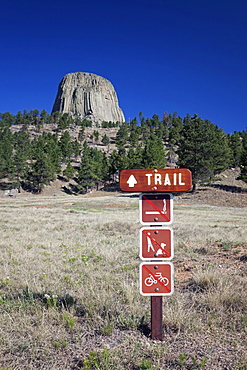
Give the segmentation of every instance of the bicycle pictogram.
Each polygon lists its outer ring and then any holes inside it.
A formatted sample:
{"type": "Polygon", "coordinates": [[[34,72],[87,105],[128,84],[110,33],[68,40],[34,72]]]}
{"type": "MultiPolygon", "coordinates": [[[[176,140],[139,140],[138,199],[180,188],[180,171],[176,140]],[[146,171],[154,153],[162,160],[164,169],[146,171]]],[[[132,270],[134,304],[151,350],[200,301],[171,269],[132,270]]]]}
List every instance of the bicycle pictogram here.
{"type": "Polygon", "coordinates": [[[169,279],[163,276],[161,272],[157,272],[154,276],[151,274],[145,279],[144,284],[149,287],[153,285],[153,284],[157,284],[158,280],[159,281],[161,282],[163,286],[167,286],[169,283],[169,279]],[[156,276],[157,280],[155,278],[156,276]]]}

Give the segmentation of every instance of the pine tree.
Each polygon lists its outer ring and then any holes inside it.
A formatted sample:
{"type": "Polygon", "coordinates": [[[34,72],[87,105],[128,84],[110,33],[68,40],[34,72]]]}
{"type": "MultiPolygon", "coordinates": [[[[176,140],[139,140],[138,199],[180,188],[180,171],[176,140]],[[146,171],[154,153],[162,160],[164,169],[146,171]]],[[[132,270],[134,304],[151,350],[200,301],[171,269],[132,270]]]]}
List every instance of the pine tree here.
{"type": "Polygon", "coordinates": [[[79,142],[78,140],[74,140],[72,141],[71,142],[72,150],[72,154],[76,157],[78,157],[80,154],[80,147],[81,147],[79,142]]]}
{"type": "Polygon", "coordinates": [[[36,190],[40,193],[45,185],[47,185],[56,178],[54,168],[51,161],[50,157],[45,153],[40,153],[38,157],[33,162],[30,167],[30,170],[28,174],[28,181],[31,186],[31,188],[36,190]]]}
{"type": "Polygon", "coordinates": [[[232,166],[237,167],[240,165],[241,155],[242,155],[243,147],[242,141],[239,132],[234,131],[236,132],[230,136],[229,144],[231,149],[232,159],[232,166]]]}
{"type": "Polygon", "coordinates": [[[123,123],[120,127],[116,135],[116,139],[115,141],[116,147],[120,150],[124,149],[127,143],[128,137],[128,131],[127,124],[125,123],[123,123]]]}
{"type": "Polygon", "coordinates": [[[78,139],[81,143],[84,139],[85,137],[85,128],[82,124],[78,135],[78,139]]]}
{"type": "Polygon", "coordinates": [[[30,110],[29,114],[30,122],[33,125],[37,125],[37,124],[39,120],[39,110],[37,109],[33,109],[35,110],[30,110]]]}
{"type": "Polygon", "coordinates": [[[105,144],[105,146],[109,145],[110,140],[109,139],[109,138],[105,133],[101,141],[104,146],[105,144]]]}
{"type": "Polygon", "coordinates": [[[238,179],[239,179],[247,183],[247,130],[242,132],[241,133],[241,139],[242,137],[243,147],[242,152],[240,160],[240,175],[238,179]]]}
{"type": "Polygon", "coordinates": [[[118,169],[118,153],[116,149],[114,149],[110,155],[109,158],[109,179],[113,181],[114,182],[116,181],[116,177],[118,169]]]}
{"type": "Polygon", "coordinates": [[[170,120],[169,137],[169,143],[171,143],[173,145],[177,145],[179,142],[181,135],[181,134],[183,127],[183,123],[181,117],[177,116],[176,112],[174,112],[173,115],[170,120]]]}
{"type": "Polygon", "coordinates": [[[166,140],[166,127],[164,125],[163,121],[160,121],[159,120],[158,125],[155,131],[155,134],[158,138],[162,140],[166,140]]]}
{"type": "Polygon", "coordinates": [[[152,117],[152,126],[156,132],[157,128],[158,129],[160,123],[159,116],[156,114],[155,113],[152,117]]]}
{"type": "Polygon", "coordinates": [[[63,176],[68,179],[68,180],[73,178],[75,175],[76,170],[75,169],[71,164],[70,162],[69,162],[63,172],[63,176]]]}
{"type": "Polygon", "coordinates": [[[132,147],[136,147],[138,144],[139,138],[139,134],[138,136],[137,130],[133,130],[130,132],[129,141],[129,142],[132,147]]]}
{"type": "Polygon", "coordinates": [[[109,163],[105,153],[102,151],[97,149],[97,148],[93,148],[89,151],[91,151],[91,156],[92,166],[95,177],[95,183],[98,190],[99,185],[106,182],[108,180],[109,176],[109,163]]]}
{"type": "Polygon", "coordinates": [[[14,144],[13,167],[13,173],[12,175],[17,187],[19,187],[20,186],[22,181],[26,179],[26,177],[28,169],[28,160],[30,159],[31,151],[31,147],[29,135],[26,125],[24,125],[20,130],[13,135],[14,144]]]}
{"type": "Polygon", "coordinates": [[[14,118],[14,124],[17,125],[21,125],[25,124],[25,119],[21,111],[18,111],[15,117],[14,118]]]}
{"type": "Polygon", "coordinates": [[[61,148],[60,148],[57,135],[48,133],[46,137],[46,144],[45,151],[49,156],[51,160],[52,165],[56,174],[60,174],[61,170],[61,165],[62,157],[61,148]]]}
{"type": "Polygon", "coordinates": [[[166,159],[164,150],[164,146],[162,140],[157,138],[153,133],[147,141],[143,151],[142,160],[142,168],[164,168],[166,164],[166,159]]]}
{"type": "Polygon", "coordinates": [[[140,168],[142,167],[143,155],[143,148],[140,146],[139,146],[135,149],[131,147],[128,152],[127,157],[128,162],[127,163],[127,168],[140,168]]]}
{"type": "Polygon", "coordinates": [[[125,149],[117,151],[118,150],[114,149],[109,158],[109,178],[113,180],[113,182],[115,182],[121,170],[124,169],[128,168],[129,162],[125,149]]]}
{"type": "Polygon", "coordinates": [[[98,142],[99,138],[99,131],[98,130],[94,130],[93,133],[93,135],[95,142],[98,142]]]}
{"type": "Polygon", "coordinates": [[[73,151],[72,143],[71,142],[71,138],[69,132],[66,130],[62,135],[59,142],[59,146],[61,151],[63,161],[65,162],[69,162],[71,158],[73,151]]]}
{"type": "Polygon", "coordinates": [[[55,173],[59,174],[61,171],[61,161],[63,157],[62,155],[60,146],[58,140],[57,135],[43,132],[41,136],[37,139],[32,140],[33,151],[32,149],[33,155],[33,159],[35,160],[40,157],[44,152],[49,158],[52,166],[55,173]]]}
{"type": "Polygon", "coordinates": [[[91,152],[86,141],[85,141],[83,145],[83,148],[81,161],[78,173],[78,181],[82,188],[87,192],[95,185],[96,177],[93,166],[91,152]]]}
{"type": "Polygon", "coordinates": [[[49,114],[45,111],[47,110],[42,110],[40,114],[41,120],[41,124],[44,124],[48,122],[49,114]]]}
{"type": "Polygon", "coordinates": [[[57,122],[57,127],[59,131],[62,131],[67,129],[73,124],[73,120],[72,116],[68,113],[63,113],[62,115],[61,113],[57,122]]]}
{"type": "Polygon", "coordinates": [[[0,178],[9,177],[12,175],[13,171],[13,136],[11,132],[8,127],[4,127],[6,128],[0,129],[0,178]]]}
{"type": "Polygon", "coordinates": [[[3,128],[10,128],[14,123],[14,117],[10,112],[6,112],[4,113],[0,113],[0,127],[3,128]]]}
{"type": "Polygon", "coordinates": [[[242,154],[240,164],[240,175],[238,179],[240,179],[247,183],[247,148],[244,148],[242,154]]]}
{"type": "MultiPolygon", "coordinates": [[[[163,117],[162,123],[160,123],[160,124],[162,128],[163,136],[162,135],[163,140],[167,141],[169,137],[169,133],[170,121],[169,115],[167,111],[165,111],[163,117]]],[[[162,137],[160,136],[157,134],[158,137],[162,137]]],[[[159,132],[159,127],[158,130],[159,132]]]]}
{"type": "Polygon", "coordinates": [[[185,167],[191,170],[194,188],[193,189],[194,191],[196,185],[199,181],[203,182],[212,180],[214,175],[229,167],[230,163],[230,149],[228,143],[226,134],[211,122],[207,120],[204,121],[195,114],[194,117],[185,119],[181,135],[180,144],[178,149],[179,159],[178,163],[180,167],[185,167]]]}
{"type": "Polygon", "coordinates": [[[152,121],[149,119],[145,119],[147,120],[142,120],[141,125],[141,129],[142,139],[145,144],[149,139],[154,130],[153,131],[152,125],[152,121]]]}

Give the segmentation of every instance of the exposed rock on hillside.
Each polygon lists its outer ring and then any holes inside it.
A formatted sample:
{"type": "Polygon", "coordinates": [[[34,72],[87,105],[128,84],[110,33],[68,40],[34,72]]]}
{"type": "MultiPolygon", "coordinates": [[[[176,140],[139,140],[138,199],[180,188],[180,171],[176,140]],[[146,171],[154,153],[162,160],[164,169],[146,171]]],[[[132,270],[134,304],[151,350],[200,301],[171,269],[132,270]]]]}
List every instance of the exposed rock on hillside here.
{"type": "Polygon", "coordinates": [[[91,73],[77,72],[75,73],[70,73],[65,76],[59,84],[58,91],[52,111],[53,112],[59,111],[63,113],[78,114],[84,119],[91,120],[93,123],[105,121],[119,122],[122,123],[125,119],[122,111],[119,107],[118,102],[117,95],[113,86],[110,81],[102,77],[91,73]]]}

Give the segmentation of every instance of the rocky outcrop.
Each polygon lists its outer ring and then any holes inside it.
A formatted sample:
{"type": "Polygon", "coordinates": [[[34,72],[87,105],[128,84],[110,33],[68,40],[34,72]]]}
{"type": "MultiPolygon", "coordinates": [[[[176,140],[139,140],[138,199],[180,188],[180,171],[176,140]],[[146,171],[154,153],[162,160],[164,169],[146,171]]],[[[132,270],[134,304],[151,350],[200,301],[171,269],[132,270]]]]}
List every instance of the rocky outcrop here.
{"type": "Polygon", "coordinates": [[[79,114],[82,119],[91,120],[93,123],[105,121],[119,122],[122,123],[125,119],[122,111],[119,107],[118,102],[117,95],[113,86],[110,81],[102,77],[91,73],[78,72],[65,75],[59,85],[57,94],[52,112],[58,111],[64,113],[68,113],[72,115],[79,114]]]}

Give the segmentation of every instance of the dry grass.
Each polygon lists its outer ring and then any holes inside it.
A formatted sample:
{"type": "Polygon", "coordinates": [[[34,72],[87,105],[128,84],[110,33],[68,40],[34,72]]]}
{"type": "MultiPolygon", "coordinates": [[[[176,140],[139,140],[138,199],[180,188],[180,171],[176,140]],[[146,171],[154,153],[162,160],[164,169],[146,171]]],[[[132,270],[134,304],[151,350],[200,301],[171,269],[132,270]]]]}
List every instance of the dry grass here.
{"type": "Polygon", "coordinates": [[[140,296],[138,286],[139,246],[138,237],[140,228],[137,196],[114,194],[106,196],[51,197],[41,196],[21,196],[15,199],[0,198],[0,225],[1,229],[0,270],[0,369],[160,369],[247,369],[246,344],[247,321],[246,234],[247,215],[245,209],[182,204],[175,200],[174,221],[173,225],[175,240],[175,293],[170,297],[164,298],[164,318],[165,342],[151,342],[148,335],[150,318],[150,298],[140,296]]]}

